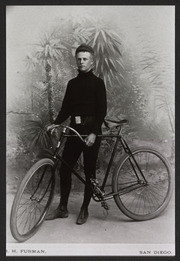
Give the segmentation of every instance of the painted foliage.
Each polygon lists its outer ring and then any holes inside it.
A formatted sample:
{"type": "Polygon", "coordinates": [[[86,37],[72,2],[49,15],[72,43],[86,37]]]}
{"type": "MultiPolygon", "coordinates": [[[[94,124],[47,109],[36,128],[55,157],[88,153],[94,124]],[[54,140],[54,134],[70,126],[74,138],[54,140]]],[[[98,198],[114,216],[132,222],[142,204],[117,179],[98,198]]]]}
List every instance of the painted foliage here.
{"type": "MultiPolygon", "coordinates": [[[[115,120],[127,118],[130,122],[129,126],[123,132],[132,146],[144,144],[158,145],[173,163],[174,157],[174,76],[173,31],[173,13],[166,9],[158,8],[152,17],[148,11],[144,25],[140,18],[147,9],[138,10],[139,16],[135,15],[131,6],[131,11],[126,10],[126,18],[121,10],[122,19],[114,17],[115,8],[109,11],[105,9],[98,14],[93,11],[82,14],[79,8],[79,15],[59,15],[56,19],[52,17],[50,25],[43,29],[36,39],[25,47],[21,61],[21,67],[14,70],[16,79],[12,80],[15,87],[18,94],[12,98],[12,94],[8,93],[7,116],[7,165],[13,169],[27,169],[37,158],[39,153],[45,148],[49,148],[56,145],[58,133],[51,137],[46,133],[46,126],[54,120],[60,109],[68,80],[76,76],[77,72],[74,56],[75,50],[80,43],[86,43],[94,47],[95,55],[94,73],[104,80],[107,92],[108,106],[107,117],[115,120]],[[169,11],[170,28],[161,28],[160,17],[165,19],[169,11]],[[148,25],[152,22],[157,25],[156,30],[149,31],[148,25]],[[133,23],[133,31],[129,31],[130,22],[133,23]],[[156,21],[152,20],[160,16],[156,21]],[[133,12],[134,16],[129,19],[133,12]],[[164,47],[162,44],[164,39],[164,47]]],[[[98,171],[100,174],[107,164],[107,159],[112,149],[112,141],[106,140],[102,142],[98,167],[98,171]]],[[[8,82],[8,88],[12,87],[12,82],[8,82]]],[[[9,50],[9,58],[11,53],[9,50]]]]}

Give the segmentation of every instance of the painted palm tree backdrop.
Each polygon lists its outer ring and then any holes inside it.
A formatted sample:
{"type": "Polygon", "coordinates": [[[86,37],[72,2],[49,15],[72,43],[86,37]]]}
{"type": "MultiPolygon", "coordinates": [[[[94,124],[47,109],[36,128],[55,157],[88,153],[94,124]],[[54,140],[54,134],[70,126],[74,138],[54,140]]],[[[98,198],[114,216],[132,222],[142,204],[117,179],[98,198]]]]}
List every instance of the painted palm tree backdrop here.
{"type": "MultiPolygon", "coordinates": [[[[59,6],[56,11],[53,7],[44,7],[42,14],[37,7],[32,7],[28,12],[32,23],[25,21],[22,33],[26,40],[23,45],[23,36],[12,40],[17,42],[13,48],[8,37],[8,76],[13,71],[8,82],[8,90],[7,119],[7,157],[8,167],[12,169],[27,169],[37,157],[42,150],[55,146],[58,133],[51,137],[45,132],[47,124],[52,123],[60,109],[68,80],[78,75],[74,57],[75,49],[82,43],[86,43],[92,46],[95,52],[94,73],[104,80],[107,92],[108,106],[107,118],[116,120],[126,118],[131,122],[125,131],[125,135],[133,145],[156,144],[173,163],[174,157],[174,60],[173,22],[174,14],[172,8],[151,6],[151,11],[145,7],[132,7],[128,9],[124,7],[90,7],[86,8],[80,7],[65,7],[59,6]],[[16,64],[13,68],[13,61],[18,53],[18,49],[20,57],[16,60],[16,64]],[[40,16],[33,16],[34,8],[40,16]],[[31,37],[34,29],[37,37],[31,37]],[[51,17],[46,21],[48,11],[51,17]],[[36,28],[31,26],[36,23],[36,28]]],[[[107,140],[103,142],[98,165],[98,170],[107,164],[106,159],[111,150],[111,142],[107,140]]],[[[19,14],[22,19],[27,10],[25,6],[22,11],[17,7],[8,13],[8,31],[10,36],[13,19],[19,14]]],[[[18,22],[14,34],[20,30],[18,22]]]]}

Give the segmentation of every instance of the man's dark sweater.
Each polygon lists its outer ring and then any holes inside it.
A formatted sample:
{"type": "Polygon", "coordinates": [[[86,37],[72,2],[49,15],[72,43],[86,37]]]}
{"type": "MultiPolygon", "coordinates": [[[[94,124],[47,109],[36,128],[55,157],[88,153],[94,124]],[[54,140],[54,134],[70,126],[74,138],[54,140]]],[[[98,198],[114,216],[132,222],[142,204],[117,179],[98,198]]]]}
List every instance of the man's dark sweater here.
{"type": "Polygon", "coordinates": [[[99,78],[93,74],[92,70],[86,73],[79,72],[78,76],[69,81],[67,87],[65,95],[63,101],[61,109],[54,123],[55,124],[60,124],[66,120],[70,116],[93,116],[95,120],[92,129],[92,133],[97,134],[100,132],[103,121],[106,114],[107,105],[106,98],[106,93],[105,86],[103,80],[99,78]]]}

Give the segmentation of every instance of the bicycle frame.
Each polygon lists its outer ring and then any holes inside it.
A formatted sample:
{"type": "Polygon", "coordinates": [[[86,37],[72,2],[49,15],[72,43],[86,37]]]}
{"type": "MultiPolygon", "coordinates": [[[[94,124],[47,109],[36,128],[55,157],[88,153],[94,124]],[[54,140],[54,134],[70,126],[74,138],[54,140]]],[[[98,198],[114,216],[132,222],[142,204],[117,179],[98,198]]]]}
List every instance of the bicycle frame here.
{"type": "MultiPolygon", "coordinates": [[[[48,211],[53,198],[55,183],[55,175],[58,167],[59,161],[62,161],[77,178],[86,185],[92,189],[92,197],[96,202],[100,202],[102,207],[107,211],[110,210],[106,200],[113,198],[119,209],[128,217],[134,220],[145,221],[153,218],[159,215],[166,207],[171,197],[173,189],[173,185],[171,177],[171,168],[169,163],[163,155],[154,149],[146,147],[140,147],[131,151],[127,143],[121,134],[122,125],[128,121],[124,120],[117,122],[108,120],[107,123],[116,123],[117,134],[111,133],[107,135],[97,135],[102,138],[113,138],[113,147],[105,174],[101,185],[92,178],[89,183],[74,169],[65,161],[61,155],[62,142],[64,138],[73,137],[79,137],[85,145],[84,138],[75,130],[68,126],[62,131],[54,154],[50,153],[45,155],[36,162],[29,170],[23,179],[19,187],[12,205],[10,220],[10,226],[12,235],[17,241],[22,242],[34,235],[43,221],[48,211]],[[119,150],[118,144],[125,154],[122,158],[120,157],[116,170],[112,175],[111,191],[106,189],[106,185],[112,164],[115,158],[115,155],[119,150]],[[73,135],[67,134],[66,129],[71,129],[73,135]],[[147,178],[147,182],[144,176],[144,174],[147,178]]],[[[59,127],[59,124],[51,128],[59,127]]],[[[87,135],[82,136],[87,137],[87,135]]]]}
{"type": "MultiPolygon", "coordinates": [[[[137,185],[143,186],[147,184],[146,180],[138,164],[125,140],[122,136],[121,134],[122,130],[122,126],[119,126],[119,129],[117,134],[113,134],[107,135],[102,134],[98,135],[98,137],[105,138],[116,138],[111,156],[109,161],[103,181],[101,186],[99,188],[104,201],[112,198],[116,195],[122,193],[126,193],[128,192],[123,192],[123,189],[115,193],[111,192],[107,194],[104,193],[104,190],[109,174],[117,149],[118,143],[120,142],[122,147],[124,150],[124,152],[130,156],[129,158],[130,164],[131,164],[138,181],[136,184],[129,185],[129,186],[124,189],[128,190],[126,189],[133,189],[137,188],[137,185]],[[134,166],[134,163],[137,168],[139,172],[143,179],[143,180],[139,178],[139,176],[134,166]],[[136,185],[136,187],[133,186],[136,185]]],[[[57,165],[59,160],[60,161],[65,164],[78,179],[86,185],[91,187],[92,189],[92,184],[91,186],[87,183],[85,179],[81,177],[79,173],[74,169],[70,167],[68,163],[58,154],[60,147],[64,138],[75,137],[77,138],[77,135],[71,134],[66,134],[66,129],[73,129],[69,127],[65,127],[61,133],[56,149],[54,155],[54,159],[57,159],[57,165]]],[[[81,135],[81,137],[87,137],[87,135],[81,135]]],[[[100,200],[95,200],[98,201],[100,200]]]]}

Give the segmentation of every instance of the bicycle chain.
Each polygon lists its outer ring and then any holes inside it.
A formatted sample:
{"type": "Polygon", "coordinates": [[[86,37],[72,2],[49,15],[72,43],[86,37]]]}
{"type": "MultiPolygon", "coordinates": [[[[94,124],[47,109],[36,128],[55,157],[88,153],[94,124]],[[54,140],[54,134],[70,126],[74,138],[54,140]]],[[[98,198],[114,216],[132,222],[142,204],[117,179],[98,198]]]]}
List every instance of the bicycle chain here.
{"type": "Polygon", "coordinates": [[[98,180],[96,179],[91,179],[91,184],[93,185],[93,189],[95,194],[101,201],[101,207],[103,207],[106,212],[107,213],[103,215],[107,216],[108,214],[109,207],[108,205],[103,198],[103,193],[99,187],[98,184],[99,186],[98,180]]]}

